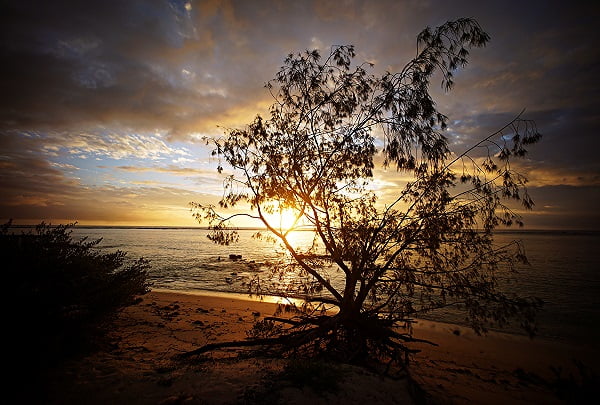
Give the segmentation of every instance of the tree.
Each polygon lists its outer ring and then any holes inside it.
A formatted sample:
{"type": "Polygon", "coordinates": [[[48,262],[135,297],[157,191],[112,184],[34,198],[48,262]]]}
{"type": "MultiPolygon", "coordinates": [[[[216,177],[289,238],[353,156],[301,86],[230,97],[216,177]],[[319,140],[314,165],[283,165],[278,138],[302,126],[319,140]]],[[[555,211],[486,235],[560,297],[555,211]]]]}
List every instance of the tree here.
{"type": "MultiPolygon", "coordinates": [[[[284,296],[303,296],[305,305],[293,306],[293,318],[270,317],[254,328],[256,339],[243,344],[280,344],[286,348],[308,348],[333,352],[347,359],[373,354],[400,357],[413,337],[392,328],[434,309],[452,305],[463,306],[468,322],[478,332],[484,332],[491,323],[503,324],[515,316],[529,333],[534,332],[534,314],[540,303],[536,299],[513,296],[498,290],[497,270],[502,266],[512,269],[527,260],[518,242],[501,247],[494,243],[493,230],[500,225],[523,224],[511,201],[518,201],[528,210],[533,204],[525,189],[526,179],[512,168],[509,162],[526,154],[526,148],[540,139],[535,124],[519,117],[458,155],[452,153],[444,133],[448,118],[438,110],[428,90],[434,74],[439,74],[444,91],[452,89],[454,72],[467,64],[469,49],[484,46],[490,38],[474,19],[459,19],[419,33],[416,56],[399,72],[376,76],[368,72],[370,64],[353,65],[354,46],[334,46],[324,59],[317,50],[289,55],[274,79],[266,85],[274,99],[268,120],[258,116],[246,128],[229,130],[223,138],[213,139],[221,173],[225,164],[234,170],[227,178],[219,206],[191,203],[197,219],[208,222],[213,242],[227,244],[238,238],[230,226],[232,219],[241,215],[257,219],[289,251],[291,262],[272,265],[274,275],[296,275],[285,290],[268,292],[284,296]],[[376,163],[396,170],[411,179],[392,201],[381,201],[371,186],[376,163]],[[289,240],[292,230],[307,224],[314,230],[315,244],[301,250],[289,240]],[[294,226],[283,230],[270,216],[283,210],[294,212],[294,226]],[[225,216],[226,210],[245,202],[252,210],[225,216]],[[333,270],[343,273],[344,285],[335,286],[328,274],[333,270]]],[[[260,283],[253,283],[253,292],[260,293],[260,283]]],[[[212,344],[193,353],[216,347],[212,344]]]]}

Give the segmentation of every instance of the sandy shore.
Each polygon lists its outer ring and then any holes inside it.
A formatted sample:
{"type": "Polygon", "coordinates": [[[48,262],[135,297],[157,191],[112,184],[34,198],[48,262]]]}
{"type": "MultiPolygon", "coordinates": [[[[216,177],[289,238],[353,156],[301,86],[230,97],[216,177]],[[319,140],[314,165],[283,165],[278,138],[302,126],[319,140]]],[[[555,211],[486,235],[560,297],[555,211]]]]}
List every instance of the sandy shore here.
{"type": "MultiPolygon", "coordinates": [[[[80,360],[68,362],[48,376],[42,398],[44,403],[129,404],[198,404],[275,403],[299,404],[310,403],[381,404],[414,403],[408,391],[415,388],[406,379],[398,380],[387,378],[356,367],[333,365],[334,379],[339,382],[336,390],[319,389],[301,385],[281,375],[286,363],[280,360],[241,356],[237,349],[210,353],[203,361],[183,362],[174,359],[176,354],[191,350],[207,343],[243,338],[256,319],[274,314],[276,304],[246,300],[228,296],[193,295],[161,291],[154,291],[144,296],[141,303],[123,310],[110,334],[112,347],[80,360]]],[[[411,364],[411,374],[422,397],[433,403],[561,403],[560,395],[565,399],[578,393],[566,379],[569,373],[577,376],[574,359],[582,360],[589,367],[599,364],[598,350],[536,339],[532,341],[525,337],[496,333],[481,338],[469,330],[455,325],[420,321],[414,328],[414,336],[436,342],[440,346],[418,345],[423,352],[415,356],[411,364]],[[563,369],[559,379],[551,367],[563,369]]]]}
{"type": "Polygon", "coordinates": [[[478,336],[470,329],[454,325],[420,320],[415,327],[414,336],[438,343],[437,347],[418,345],[424,351],[417,355],[412,366],[412,374],[415,379],[438,403],[523,404],[580,403],[583,393],[581,387],[583,382],[576,362],[581,362],[585,368],[584,372],[594,371],[597,376],[600,353],[597,347],[576,346],[540,338],[530,339],[524,336],[491,332],[484,336],[478,336]]]}

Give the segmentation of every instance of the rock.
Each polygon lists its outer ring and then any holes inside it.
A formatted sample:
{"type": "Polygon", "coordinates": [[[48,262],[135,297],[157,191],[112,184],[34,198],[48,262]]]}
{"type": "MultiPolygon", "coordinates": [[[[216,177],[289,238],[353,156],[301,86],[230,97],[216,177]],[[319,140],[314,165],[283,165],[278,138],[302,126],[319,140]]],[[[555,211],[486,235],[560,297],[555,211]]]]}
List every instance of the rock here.
{"type": "Polygon", "coordinates": [[[229,258],[232,260],[237,260],[242,259],[242,255],[233,254],[229,254],[229,258]]]}

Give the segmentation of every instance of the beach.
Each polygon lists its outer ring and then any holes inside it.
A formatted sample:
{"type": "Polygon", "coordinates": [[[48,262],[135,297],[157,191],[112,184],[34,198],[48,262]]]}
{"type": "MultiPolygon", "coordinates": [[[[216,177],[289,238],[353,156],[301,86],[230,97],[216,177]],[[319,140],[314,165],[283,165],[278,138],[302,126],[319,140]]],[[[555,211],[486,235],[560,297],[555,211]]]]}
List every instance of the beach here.
{"type": "MultiPolygon", "coordinates": [[[[254,277],[260,276],[263,284],[271,280],[269,263],[279,262],[287,253],[278,247],[252,237],[256,230],[239,230],[240,241],[230,246],[216,245],[206,237],[206,231],[196,229],[76,228],[73,235],[75,239],[86,237],[91,240],[102,239],[98,249],[106,253],[119,249],[127,252],[130,258],[143,257],[150,260],[151,267],[148,277],[154,288],[192,292],[200,290],[206,290],[240,294],[241,298],[247,298],[248,284],[254,277]],[[232,260],[228,258],[229,254],[242,255],[242,260],[232,260]]],[[[526,246],[530,266],[522,266],[516,274],[509,274],[503,269],[499,269],[497,276],[501,282],[501,290],[506,293],[538,297],[544,301],[544,309],[537,316],[540,337],[594,344],[600,339],[600,278],[596,269],[600,268],[600,258],[595,253],[600,242],[600,233],[571,232],[501,232],[494,236],[499,246],[518,239],[526,246]]],[[[460,324],[464,323],[464,313],[451,306],[423,315],[428,319],[443,322],[460,324]]],[[[327,268],[325,273],[339,291],[344,288],[343,272],[327,268]]],[[[312,232],[294,232],[292,239],[305,248],[312,244],[312,232]]],[[[281,286],[275,285],[263,285],[265,291],[277,291],[281,286]]],[[[520,332],[519,327],[511,328],[508,333],[520,332]]]]}
{"type": "MultiPolygon", "coordinates": [[[[110,345],[81,359],[68,361],[48,374],[39,396],[43,403],[132,404],[225,404],[248,403],[373,403],[386,404],[409,403],[479,403],[483,404],[518,403],[560,403],[581,394],[582,381],[574,360],[583,361],[587,371],[597,369],[599,354],[596,348],[539,339],[531,340],[522,336],[491,332],[485,336],[478,336],[465,327],[430,321],[418,321],[414,326],[414,337],[435,342],[438,346],[419,343],[413,347],[423,351],[412,357],[409,368],[410,378],[394,378],[369,370],[347,365],[331,365],[337,385],[332,390],[299,385],[286,373],[286,360],[250,355],[247,350],[229,349],[216,351],[183,361],[177,355],[197,348],[205,344],[245,338],[254,322],[274,313],[277,304],[247,299],[241,296],[194,294],[157,290],[144,295],[139,303],[122,310],[108,334],[110,345]]],[[[25,387],[22,395],[29,395],[25,387]]]]}

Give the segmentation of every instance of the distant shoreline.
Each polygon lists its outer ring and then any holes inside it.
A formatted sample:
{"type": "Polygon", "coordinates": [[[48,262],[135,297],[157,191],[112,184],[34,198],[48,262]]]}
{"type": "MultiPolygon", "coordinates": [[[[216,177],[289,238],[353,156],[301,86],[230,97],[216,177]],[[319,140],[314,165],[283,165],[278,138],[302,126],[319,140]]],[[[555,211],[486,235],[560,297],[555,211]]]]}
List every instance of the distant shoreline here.
{"type": "MultiPolygon", "coordinates": [[[[209,231],[208,227],[194,226],[162,226],[142,225],[138,226],[126,225],[81,225],[77,224],[72,229],[116,229],[131,230],[135,229],[146,230],[194,230],[209,231]]],[[[569,235],[582,234],[589,235],[600,234],[600,229],[497,229],[492,233],[505,234],[564,234],[569,235]]],[[[243,231],[267,231],[267,228],[255,227],[231,227],[230,230],[243,231]]],[[[36,225],[13,224],[10,228],[23,229],[34,229],[36,225]]],[[[313,228],[295,229],[294,232],[302,232],[313,231],[313,228]]],[[[53,224],[49,223],[49,226],[54,227],[65,224],[53,224]]]]}
{"type": "MultiPolygon", "coordinates": [[[[600,230],[574,229],[565,230],[561,229],[550,229],[546,230],[542,229],[498,229],[492,233],[507,234],[569,234],[567,235],[582,234],[591,235],[596,234],[600,234],[600,230]]],[[[208,227],[188,227],[166,226],[103,226],[81,225],[76,225],[74,229],[140,229],[173,230],[197,230],[208,231],[208,227]]],[[[231,230],[242,231],[267,231],[267,228],[251,227],[232,227],[231,230]]],[[[309,232],[315,229],[297,229],[293,232],[309,232]]]]}

